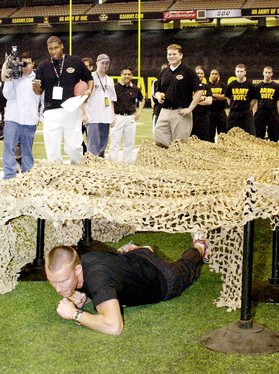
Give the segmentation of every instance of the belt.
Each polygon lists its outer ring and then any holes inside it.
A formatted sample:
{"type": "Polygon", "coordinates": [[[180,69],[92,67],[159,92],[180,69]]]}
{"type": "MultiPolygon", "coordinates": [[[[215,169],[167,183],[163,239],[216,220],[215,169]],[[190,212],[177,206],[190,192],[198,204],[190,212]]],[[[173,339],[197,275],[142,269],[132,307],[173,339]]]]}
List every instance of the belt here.
{"type": "Polygon", "coordinates": [[[135,114],[133,113],[126,113],[122,112],[120,113],[115,113],[118,115],[129,116],[135,114]]]}
{"type": "Polygon", "coordinates": [[[164,109],[174,110],[178,109],[182,109],[182,107],[170,106],[166,106],[168,107],[163,106],[164,109]]]}

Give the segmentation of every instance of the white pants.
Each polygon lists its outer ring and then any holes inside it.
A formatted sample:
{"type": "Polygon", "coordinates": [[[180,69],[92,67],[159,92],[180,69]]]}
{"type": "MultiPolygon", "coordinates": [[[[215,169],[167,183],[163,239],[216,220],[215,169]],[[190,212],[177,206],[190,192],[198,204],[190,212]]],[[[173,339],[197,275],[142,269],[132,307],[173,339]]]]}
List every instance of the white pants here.
{"type": "Polygon", "coordinates": [[[134,115],[125,116],[123,115],[116,115],[116,122],[115,126],[110,129],[110,147],[108,159],[115,161],[119,160],[118,159],[118,155],[121,142],[123,136],[124,145],[123,156],[122,161],[126,163],[131,163],[134,149],[136,132],[136,123],[134,115]]]}
{"type": "Polygon", "coordinates": [[[63,108],[58,108],[45,111],[44,116],[43,132],[47,158],[50,161],[62,161],[61,146],[63,135],[64,141],[64,150],[70,159],[71,163],[79,163],[83,153],[82,144],[83,139],[82,134],[82,125],[81,110],[79,108],[72,112],[68,112],[63,108]]]}

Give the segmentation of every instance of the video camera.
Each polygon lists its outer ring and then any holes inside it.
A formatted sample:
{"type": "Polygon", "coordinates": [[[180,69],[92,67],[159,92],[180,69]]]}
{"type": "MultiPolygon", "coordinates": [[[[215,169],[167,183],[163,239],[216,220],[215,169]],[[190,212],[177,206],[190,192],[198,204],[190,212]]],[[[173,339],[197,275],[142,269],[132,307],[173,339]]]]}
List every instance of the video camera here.
{"type": "Polygon", "coordinates": [[[19,78],[22,76],[22,67],[26,67],[27,65],[27,63],[25,62],[21,62],[19,56],[18,58],[18,53],[17,46],[12,46],[11,50],[11,54],[7,56],[6,54],[6,61],[7,72],[9,76],[6,76],[6,78],[18,79],[19,78]]]}

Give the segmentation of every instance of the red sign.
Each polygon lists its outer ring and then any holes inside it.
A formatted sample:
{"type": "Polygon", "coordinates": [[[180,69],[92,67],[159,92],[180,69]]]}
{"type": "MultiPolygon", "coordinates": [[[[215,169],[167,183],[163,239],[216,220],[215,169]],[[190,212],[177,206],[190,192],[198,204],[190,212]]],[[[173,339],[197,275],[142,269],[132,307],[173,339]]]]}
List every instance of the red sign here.
{"type": "Polygon", "coordinates": [[[184,10],[186,11],[168,11],[163,13],[163,19],[166,20],[187,19],[196,19],[197,13],[197,11],[195,10],[188,10],[190,11],[184,10]]]}

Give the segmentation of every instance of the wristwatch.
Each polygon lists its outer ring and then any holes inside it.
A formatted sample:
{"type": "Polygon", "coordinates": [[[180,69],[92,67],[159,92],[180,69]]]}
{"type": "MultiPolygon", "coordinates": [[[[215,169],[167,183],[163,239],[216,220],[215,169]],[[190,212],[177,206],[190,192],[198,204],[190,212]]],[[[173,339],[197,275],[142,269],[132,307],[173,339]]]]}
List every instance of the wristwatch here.
{"type": "Polygon", "coordinates": [[[75,323],[76,321],[76,324],[80,325],[79,318],[80,320],[80,315],[85,311],[81,309],[77,309],[74,313],[72,319],[75,323]]]}

